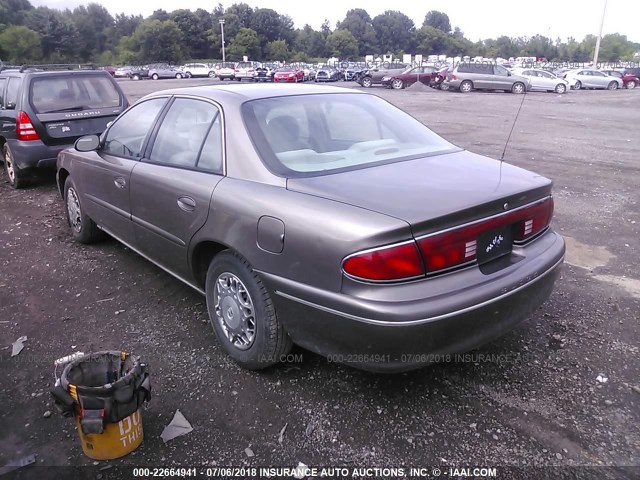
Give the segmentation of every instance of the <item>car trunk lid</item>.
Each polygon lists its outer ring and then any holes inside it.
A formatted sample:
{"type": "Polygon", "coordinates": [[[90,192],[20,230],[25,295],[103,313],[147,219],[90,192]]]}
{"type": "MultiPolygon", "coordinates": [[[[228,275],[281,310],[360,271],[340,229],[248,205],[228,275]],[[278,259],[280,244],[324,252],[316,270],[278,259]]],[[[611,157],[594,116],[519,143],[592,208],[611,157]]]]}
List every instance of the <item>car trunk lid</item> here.
{"type": "Polygon", "coordinates": [[[403,220],[410,224],[415,236],[420,236],[501,213],[530,203],[550,195],[552,183],[549,179],[506,163],[465,151],[452,153],[393,163],[322,176],[288,179],[286,187],[290,190],[321,197],[356,206],[403,220]]]}

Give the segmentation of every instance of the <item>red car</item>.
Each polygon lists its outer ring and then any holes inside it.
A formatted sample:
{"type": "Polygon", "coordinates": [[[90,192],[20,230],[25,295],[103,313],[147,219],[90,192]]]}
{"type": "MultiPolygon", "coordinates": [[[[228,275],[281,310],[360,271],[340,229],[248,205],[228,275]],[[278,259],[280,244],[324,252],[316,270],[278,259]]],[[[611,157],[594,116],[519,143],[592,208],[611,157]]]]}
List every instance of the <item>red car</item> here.
{"type": "Polygon", "coordinates": [[[438,72],[437,68],[429,66],[415,66],[417,67],[412,67],[399,74],[382,77],[382,85],[396,89],[402,89],[411,85],[419,81],[425,85],[429,86],[436,80],[438,72]]]}
{"type": "Polygon", "coordinates": [[[291,83],[295,83],[304,81],[304,71],[295,67],[290,66],[286,66],[278,69],[275,73],[273,79],[274,82],[291,83]]]}
{"type": "Polygon", "coordinates": [[[640,85],[640,78],[633,73],[629,71],[622,72],[613,70],[602,70],[602,72],[615,77],[620,78],[623,82],[623,87],[629,89],[633,89],[640,85]]]}

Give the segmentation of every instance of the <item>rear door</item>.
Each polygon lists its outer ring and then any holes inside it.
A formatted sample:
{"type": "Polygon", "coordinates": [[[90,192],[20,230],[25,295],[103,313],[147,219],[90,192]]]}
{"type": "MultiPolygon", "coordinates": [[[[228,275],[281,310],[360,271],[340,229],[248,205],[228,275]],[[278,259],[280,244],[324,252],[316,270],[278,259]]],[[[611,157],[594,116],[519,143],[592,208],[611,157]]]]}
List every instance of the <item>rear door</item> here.
{"type": "Polygon", "coordinates": [[[71,174],[75,179],[81,195],[85,200],[84,207],[88,215],[98,224],[127,244],[135,246],[134,230],[131,221],[130,192],[130,181],[131,173],[141,159],[154,124],[167,102],[168,97],[161,97],[138,103],[117,119],[104,135],[101,147],[98,151],[75,157],[71,174]]]}
{"type": "Polygon", "coordinates": [[[48,145],[72,145],[78,137],[91,134],[101,134],[106,128],[108,123],[116,118],[126,107],[127,100],[107,73],[98,74],[87,72],[79,74],[62,73],[42,75],[36,74],[31,77],[28,93],[28,101],[35,118],[31,117],[37,132],[44,143],[48,145]]]}
{"type": "Polygon", "coordinates": [[[144,159],[134,170],[131,179],[131,195],[132,217],[137,245],[141,252],[167,269],[184,278],[189,278],[187,251],[191,238],[207,222],[211,197],[216,186],[223,179],[223,140],[221,111],[216,104],[203,100],[179,97],[174,99],[161,122],[144,159]]]}

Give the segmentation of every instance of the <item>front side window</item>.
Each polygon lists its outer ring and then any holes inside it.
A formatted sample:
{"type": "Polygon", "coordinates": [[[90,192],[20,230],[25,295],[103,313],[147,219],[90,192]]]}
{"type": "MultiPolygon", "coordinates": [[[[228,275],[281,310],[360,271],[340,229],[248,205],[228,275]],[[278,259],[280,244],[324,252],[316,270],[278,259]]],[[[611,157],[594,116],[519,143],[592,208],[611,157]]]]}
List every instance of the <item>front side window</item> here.
{"type": "Polygon", "coordinates": [[[293,177],[309,176],[364,167],[453,151],[459,149],[434,133],[414,118],[375,95],[336,94],[302,95],[260,99],[246,102],[242,108],[245,121],[258,153],[269,168],[278,175],[293,177]]]}
{"type": "Polygon", "coordinates": [[[144,142],[152,127],[158,115],[167,101],[167,98],[158,98],[142,102],[132,107],[118,118],[112,126],[107,131],[105,138],[103,147],[101,151],[110,155],[133,158],[141,158],[143,151],[144,142]]]}
{"type": "Polygon", "coordinates": [[[68,111],[119,107],[122,103],[121,96],[110,79],[104,76],[90,75],[68,75],[66,76],[51,76],[36,78],[31,82],[30,100],[33,107],[37,113],[54,113],[68,111]]]}
{"type": "MultiPolygon", "coordinates": [[[[149,160],[158,163],[171,166],[187,168],[195,168],[202,150],[205,139],[209,136],[213,123],[219,115],[219,109],[212,104],[204,101],[190,99],[178,98],[172,104],[163,120],[153,145],[149,160]]],[[[214,160],[208,159],[211,163],[214,160]]]]}
{"type": "Polygon", "coordinates": [[[495,74],[501,76],[508,76],[509,74],[509,73],[504,67],[496,65],[495,68],[495,74]]]}

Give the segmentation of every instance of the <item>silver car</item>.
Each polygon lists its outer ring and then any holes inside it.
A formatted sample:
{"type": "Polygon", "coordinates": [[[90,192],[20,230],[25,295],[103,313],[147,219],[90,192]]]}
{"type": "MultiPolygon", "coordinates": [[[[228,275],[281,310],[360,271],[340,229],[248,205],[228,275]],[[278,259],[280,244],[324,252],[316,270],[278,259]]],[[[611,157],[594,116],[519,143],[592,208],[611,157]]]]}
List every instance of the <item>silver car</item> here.
{"type": "Polygon", "coordinates": [[[448,74],[446,82],[449,90],[454,89],[464,93],[470,92],[473,90],[502,90],[518,94],[522,94],[531,89],[531,84],[527,78],[513,74],[503,66],[487,62],[465,62],[459,64],[448,74]]]}
{"type": "Polygon", "coordinates": [[[514,69],[510,71],[517,75],[527,78],[530,82],[532,91],[536,91],[553,92],[561,94],[565,93],[571,89],[569,81],[558,77],[552,73],[539,69],[514,69]]]}
{"type": "Polygon", "coordinates": [[[446,141],[409,115],[376,96],[336,87],[301,85],[193,87],[156,92],[140,100],[115,120],[101,136],[85,136],[59,155],[57,179],[73,237],[83,243],[95,242],[106,232],[206,296],[212,328],[225,351],[242,367],[260,369],[282,360],[294,343],[336,361],[376,371],[403,371],[432,363],[443,355],[467,351],[500,336],[534,313],[551,293],[565,255],[564,240],[549,227],[553,212],[552,181],[526,170],[463,150],[446,141]]]}
{"type": "Polygon", "coordinates": [[[622,79],[615,77],[594,69],[583,69],[581,70],[575,70],[567,72],[565,76],[565,80],[571,80],[575,81],[575,89],[587,88],[600,89],[616,90],[623,87],[623,83],[622,79]]]}

